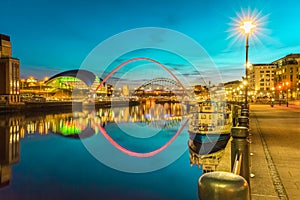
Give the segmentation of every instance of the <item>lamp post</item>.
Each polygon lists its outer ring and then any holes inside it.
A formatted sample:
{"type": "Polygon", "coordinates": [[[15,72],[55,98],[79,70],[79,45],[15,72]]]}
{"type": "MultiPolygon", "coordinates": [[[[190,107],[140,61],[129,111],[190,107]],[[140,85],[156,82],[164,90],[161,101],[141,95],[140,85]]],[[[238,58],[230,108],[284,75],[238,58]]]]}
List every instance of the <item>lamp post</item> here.
{"type": "Polygon", "coordinates": [[[278,87],[278,93],[279,105],[281,105],[282,91],[282,89],[281,91],[282,87],[280,84],[278,87]]]}
{"type": "Polygon", "coordinates": [[[247,98],[248,94],[248,56],[249,40],[249,36],[253,30],[253,29],[257,26],[253,24],[252,20],[247,20],[243,21],[241,26],[240,27],[243,31],[246,37],[246,58],[245,75],[245,83],[246,81],[245,90],[245,106],[248,107],[248,102],[247,98]]]}
{"type": "Polygon", "coordinates": [[[288,95],[289,91],[288,90],[289,82],[286,82],[286,107],[288,107],[288,95]]]}

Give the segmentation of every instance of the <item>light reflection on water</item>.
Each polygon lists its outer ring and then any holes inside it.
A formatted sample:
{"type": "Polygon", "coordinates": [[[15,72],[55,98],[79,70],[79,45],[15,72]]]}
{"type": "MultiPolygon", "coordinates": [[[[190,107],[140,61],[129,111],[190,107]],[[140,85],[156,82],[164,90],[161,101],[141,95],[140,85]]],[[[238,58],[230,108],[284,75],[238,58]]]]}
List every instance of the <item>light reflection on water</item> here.
{"type": "Polygon", "coordinates": [[[20,129],[21,138],[25,137],[25,135],[38,134],[42,135],[50,132],[60,134],[64,136],[76,137],[88,128],[93,129],[95,134],[99,133],[97,125],[105,126],[106,124],[111,122],[118,123],[138,123],[140,126],[147,125],[153,128],[162,129],[167,129],[176,125],[181,121],[186,112],[179,103],[172,104],[166,103],[164,105],[156,104],[152,105],[142,104],[138,106],[112,108],[101,108],[97,110],[84,110],[81,112],[66,113],[58,114],[51,114],[30,118],[32,117],[26,118],[22,117],[20,129]]]}
{"type": "Polygon", "coordinates": [[[21,115],[17,116],[2,116],[1,123],[1,141],[6,141],[5,145],[1,145],[1,152],[9,150],[9,155],[1,154],[1,180],[0,199],[77,199],[81,198],[96,199],[164,199],[168,198],[177,199],[197,199],[197,181],[201,174],[201,170],[196,167],[189,167],[189,155],[187,151],[175,162],[167,167],[154,172],[141,174],[131,174],[119,172],[105,166],[93,158],[85,149],[81,141],[73,138],[88,138],[100,133],[95,124],[100,124],[106,128],[120,124],[133,123],[141,127],[163,130],[164,137],[156,137],[156,142],[141,143],[140,138],[134,138],[141,144],[132,146],[132,141],[127,144],[124,135],[120,136],[116,131],[110,134],[123,145],[143,151],[152,150],[165,143],[173,134],[167,131],[179,124],[186,113],[186,109],[178,104],[166,104],[158,105],[142,104],[138,106],[94,110],[72,113],[48,114],[38,113],[34,116],[21,115]]]}

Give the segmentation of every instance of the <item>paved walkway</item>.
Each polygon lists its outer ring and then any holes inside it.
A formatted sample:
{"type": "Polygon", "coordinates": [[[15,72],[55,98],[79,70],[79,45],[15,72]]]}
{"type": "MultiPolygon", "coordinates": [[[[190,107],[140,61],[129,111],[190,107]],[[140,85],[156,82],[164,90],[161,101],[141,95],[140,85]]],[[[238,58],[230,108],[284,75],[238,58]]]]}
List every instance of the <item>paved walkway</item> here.
{"type": "Polygon", "coordinates": [[[250,110],[250,133],[252,133],[251,140],[252,138],[251,150],[254,154],[252,157],[252,171],[256,176],[251,181],[251,191],[253,199],[281,199],[300,200],[300,126],[300,106],[290,105],[288,107],[275,105],[274,109],[267,105],[251,105],[250,110]]]}
{"type": "MultiPolygon", "coordinates": [[[[272,108],[268,105],[250,105],[250,141],[251,139],[250,152],[254,155],[250,156],[251,162],[250,170],[255,176],[250,179],[251,195],[251,200],[274,200],[281,199],[300,200],[300,117],[300,106],[290,105],[287,107],[284,105],[276,105],[272,108]]],[[[225,150],[225,154],[217,170],[226,171],[230,171],[230,141],[225,150]]]]}

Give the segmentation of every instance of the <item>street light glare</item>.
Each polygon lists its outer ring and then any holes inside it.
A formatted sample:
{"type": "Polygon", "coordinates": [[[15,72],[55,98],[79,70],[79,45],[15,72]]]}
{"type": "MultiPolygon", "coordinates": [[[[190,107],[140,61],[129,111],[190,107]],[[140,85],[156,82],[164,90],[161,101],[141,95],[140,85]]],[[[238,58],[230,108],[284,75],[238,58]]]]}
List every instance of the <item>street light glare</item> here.
{"type": "Polygon", "coordinates": [[[239,27],[244,30],[245,34],[250,34],[252,30],[256,27],[255,23],[254,25],[252,21],[244,21],[242,26],[239,27]]]}
{"type": "Polygon", "coordinates": [[[246,9],[241,9],[241,11],[236,13],[236,17],[230,17],[231,21],[229,24],[229,28],[227,31],[229,34],[227,38],[227,39],[231,39],[230,47],[231,46],[235,43],[240,43],[244,42],[245,35],[250,35],[251,33],[251,39],[256,42],[252,43],[253,46],[256,43],[263,44],[260,40],[259,38],[264,38],[269,40],[270,38],[265,35],[269,33],[269,31],[265,26],[267,23],[267,19],[269,15],[270,14],[264,15],[263,15],[262,11],[255,9],[251,10],[250,8],[246,9]]]}

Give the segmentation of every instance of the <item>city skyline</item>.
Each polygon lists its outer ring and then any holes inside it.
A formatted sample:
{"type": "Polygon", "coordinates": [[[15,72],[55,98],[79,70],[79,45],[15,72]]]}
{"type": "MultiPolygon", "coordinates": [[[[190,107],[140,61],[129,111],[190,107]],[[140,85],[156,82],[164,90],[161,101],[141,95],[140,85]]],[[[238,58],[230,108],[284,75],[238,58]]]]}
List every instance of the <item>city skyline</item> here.
{"type": "MultiPolygon", "coordinates": [[[[233,1],[227,5],[220,1],[201,2],[185,1],[138,1],[115,1],[94,1],[82,2],[78,1],[71,3],[54,1],[48,2],[31,1],[27,2],[17,1],[11,1],[3,2],[2,5],[8,9],[3,10],[4,20],[0,21],[1,33],[11,36],[13,51],[13,57],[19,58],[21,63],[21,77],[27,77],[31,75],[41,79],[45,76],[51,76],[66,70],[79,68],[91,51],[100,43],[116,34],[132,29],[146,27],[160,27],[180,32],[198,42],[212,59],[220,73],[224,82],[239,79],[244,75],[245,51],[245,38],[230,38],[233,21],[243,12],[258,12],[263,19],[260,34],[256,37],[260,40],[255,40],[255,37],[250,37],[249,59],[250,63],[269,63],[291,53],[300,53],[300,39],[297,35],[298,30],[295,25],[300,14],[296,11],[298,1],[290,1],[283,4],[279,1],[266,2],[258,1],[233,1]]],[[[177,70],[182,66],[176,65],[177,70]]]]}

